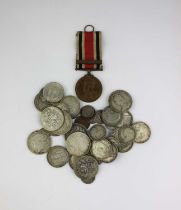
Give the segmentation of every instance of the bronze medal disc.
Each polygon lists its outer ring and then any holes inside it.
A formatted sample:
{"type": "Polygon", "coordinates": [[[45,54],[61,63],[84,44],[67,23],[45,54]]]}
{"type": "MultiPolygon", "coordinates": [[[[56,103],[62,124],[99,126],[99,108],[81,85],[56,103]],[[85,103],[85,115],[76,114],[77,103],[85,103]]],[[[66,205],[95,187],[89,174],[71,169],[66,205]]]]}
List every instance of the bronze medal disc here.
{"type": "Polygon", "coordinates": [[[88,73],[88,74],[80,78],[76,84],[75,90],[77,95],[79,99],[85,102],[92,102],[96,100],[101,96],[102,90],[102,85],[100,81],[95,77],[92,75],[88,73]]]}

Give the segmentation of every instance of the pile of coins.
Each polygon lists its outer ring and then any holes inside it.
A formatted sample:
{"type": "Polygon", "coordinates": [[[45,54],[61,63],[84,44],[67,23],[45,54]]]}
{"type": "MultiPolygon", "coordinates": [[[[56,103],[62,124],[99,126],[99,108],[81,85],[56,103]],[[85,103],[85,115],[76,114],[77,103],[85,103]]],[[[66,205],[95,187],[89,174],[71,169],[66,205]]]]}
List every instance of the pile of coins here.
{"type": "Polygon", "coordinates": [[[93,106],[87,105],[81,108],[79,100],[74,96],[64,96],[64,89],[59,83],[51,82],[46,85],[36,96],[34,102],[35,106],[40,112],[40,120],[42,127],[42,129],[32,132],[28,137],[27,143],[29,150],[35,154],[42,154],[47,153],[47,160],[50,165],[57,168],[63,166],[68,163],[75,173],[84,183],[89,184],[94,181],[100,164],[103,163],[109,163],[115,160],[118,154],[118,152],[123,153],[128,151],[132,148],[134,143],[144,143],[149,139],[151,132],[147,124],[143,122],[133,122],[132,114],[128,111],[132,104],[132,97],[125,91],[121,90],[117,90],[111,93],[108,102],[109,105],[102,110],[95,110],[93,106]],[[61,146],[52,146],[52,136],[59,136],[64,134],[65,140],[65,147],[61,146]]]}

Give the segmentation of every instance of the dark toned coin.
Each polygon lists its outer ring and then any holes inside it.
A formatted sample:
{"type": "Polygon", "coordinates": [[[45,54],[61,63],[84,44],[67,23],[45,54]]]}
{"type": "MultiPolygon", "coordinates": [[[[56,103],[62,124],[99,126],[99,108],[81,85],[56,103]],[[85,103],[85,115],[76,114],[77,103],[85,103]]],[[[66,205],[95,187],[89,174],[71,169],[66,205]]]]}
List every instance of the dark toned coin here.
{"type": "Polygon", "coordinates": [[[84,116],[80,116],[76,118],[74,122],[79,124],[83,125],[88,129],[90,125],[90,119],[88,118],[82,117],[84,116]]]}
{"type": "Polygon", "coordinates": [[[93,107],[89,105],[85,105],[87,106],[83,106],[81,109],[81,116],[82,116],[86,118],[91,118],[95,115],[95,111],[94,107],[93,107]]]}
{"type": "Polygon", "coordinates": [[[80,100],[87,102],[92,102],[96,100],[101,96],[102,90],[102,85],[100,81],[97,78],[90,74],[88,74],[80,78],[76,84],[75,90],[77,95],[80,100]]]}

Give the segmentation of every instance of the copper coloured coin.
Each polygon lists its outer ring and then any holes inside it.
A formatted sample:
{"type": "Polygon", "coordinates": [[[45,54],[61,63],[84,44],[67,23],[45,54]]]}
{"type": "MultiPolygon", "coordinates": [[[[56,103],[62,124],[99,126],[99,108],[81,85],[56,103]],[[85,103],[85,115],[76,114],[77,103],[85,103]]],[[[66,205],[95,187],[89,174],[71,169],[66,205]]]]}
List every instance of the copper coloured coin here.
{"type": "Polygon", "coordinates": [[[88,74],[80,78],[76,84],[75,90],[77,95],[79,99],[85,102],[92,102],[96,100],[101,96],[102,90],[102,85],[100,81],[97,78],[90,74],[88,74]]]}

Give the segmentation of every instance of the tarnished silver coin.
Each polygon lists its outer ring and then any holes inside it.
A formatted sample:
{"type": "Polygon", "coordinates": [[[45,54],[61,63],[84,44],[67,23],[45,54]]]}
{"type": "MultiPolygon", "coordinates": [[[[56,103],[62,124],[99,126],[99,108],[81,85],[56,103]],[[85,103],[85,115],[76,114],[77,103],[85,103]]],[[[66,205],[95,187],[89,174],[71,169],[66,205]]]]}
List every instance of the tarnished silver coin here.
{"type": "Polygon", "coordinates": [[[130,149],[131,151],[131,149],[133,146],[134,142],[129,142],[127,143],[123,144],[125,143],[120,144],[119,148],[119,152],[122,153],[128,152],[130,149]]]}
{"type": "Polygon", "coordinates": [[[134,140],[136,136],[135,130],[131,127],[127,126],[122,126],[124,127],[119,128],[118,132],[118,136],[121,142],[126,143],[131,141],[135,141],[134,140]]]}
{"type": "Polygon", "coordinates": [[[51,106],[46,108],[41,112],[40,119],[42,126],[45,130],[52,131],[58,130],[63,124],[64,122],[64,115],[63,113],[59,108],[51,106]]]}
{"type": "Polygon", "coordinates": [[[99,111],[96,111],[94,116],[91,118],[90,123],[93,124],[97,124],[95,123],[102,124],[103,122],[101,117],[102,113],[102,110],[97,110],[99,111]]]}
{"type": "Polygon", "coordinates": [[[55,106],[63,111],[70,112],[68,105],[67,105],[61,101],[60,102],[56,104],[57,105],[55,106]]]}
{"type": "Polygon", "coordinates": [[[90,179],[95,177],[98,171],[98,165],[97,161],[94,157],[86,155],[85,156],[81,156],[76,162],[74,169],[75,174],[80,178],[85,180],[86,179],[90,179]]]}
{"type": "Polygon", "coordinates": [[[64,122],[62,126],[57,130],[51,132],[51,135],[56,136],[63,135],[67,133],[69,130],[70,132],[70,130],[72,126],[72,120],[71,116],[68,112],[64,111],[63,110],[64,118],[64,122]]]}
{"type": "Polygon", "coordinates": [[[116,145],[114,144],[112,144],[112,152],[111,152],[109,157],[108,157],[101,161],[105,162],[103,163],[108,163],[113,162],[116,158],[118,153],[118,149],[116,145]]]}
{"type": "Polygon", "coordinates": [[[87,154],[89,152],[90,146],[91,143],[89,138],[85,133],[79,132],[75,132],[73,133],[67,137],[66,142],[65,140],[66,147],[68,151],[71,155],[79,156],[87,154]]]}
{"type": "Polygon", "coordinates": [[[72,117],[73,118],[74,118],[79,114],[80,110],[80,102],[77,97],[73,96],[69,95],[71,96],[65,96],[62,100],[62,102],[66,104],[68,106],[70,113],[72,117]]]}
{"type": "Polygon", "coordinates": [[[143,143],[147,141],[150,137],[151,133],[151,131],[149,127],[146,123],[142,122],[135,122],[132,126],[136,133],[135,142],[138,143],[143,143]]]}
{"type": "Polygon", "coordinates": [[[43,132],[40,130],[32,132],[28,137],[27,144],[27,145],[30,151],[34,153],[35,154],[42,154],[47,152],[51,145],[51,139],[49,135],[44,132],[43,132]]]}
{"type": "Polygon", "coordinates": [[[109,126],[113,126],[113,127],[117,125],[122,119],[122,113],[120,113],[113,111],[110,107],[106,107],[102,112],[102,119],[105,124],[105,125],[109,126]]]}
{"type": "Polygon", "coordinates": [[[43,98],[43,88],[36,96],[34,100],[34,104],[36,108],[40,111],[44,111],[42,110],[46,108],[51,105],[43,98]]]}
{"type": "Polygon", "coordinates": [[[77,156],[72,155],[69,160],[69,164],[72,169],[74,169],[76,162],[79,157],[77,156]]]}
{"type": "Polygon", "coordinates": [[[95,177],[91,178],[93,177],[89,178],[83,178],[80,180],[86,184],[90,184],[94,182],[95,181],[95,177]]]}
{"type": "Polygon", "coordinates": [[[132,99],[129,93],[123,90],[117,90],[113,92],[112,92],[109,98],[109,104],[112,110],[114,110],[116,112],[124,112],[126,111],[131,107],[132,103],[132,99]]]}
{"type": "Polygon", "coordinates": [[[51,82],[47,84],[43,89],[43,96],[47,101],[52,102],[56,102],[60,101],[63,97],[64,95],[64,91],[63,86],[56,82],[51,82]]]}
{"type": "Polygon", "coordinates": [[[92,142],[91,153],[97,160],[100,160],[105,161],[103,160],[111,156],[112,152],[112,144],[106,139],[101,139],[103,140],[95,141],[92,142]]]}
{"type": "Polygon", "coordinates": [[[71,127],[70,131],[68,131],[65,135],[65,139],[67,139],[69,135],[71,135],[73,133],[77,132],[81,132],[87,134],[86,127],[81,124],[73,123],[72,128],[71,127]]]}
{"type": "Polygon", "coordinates": [[[64,166],[69,160],[69,155],[66,149],[67,148],[65,148],[61,146],[54,146],[50,148],[48,152],[47,157],[48,163],[52,166],[57,168],[60,167],[64,166]]]}
{"type": "Polygon", "coordinates": [[[91,139],[95,140],[99,140],[105,138],[106,136],[106,129],[103,125],[99,124],[95,124],[97,125],[92,126],[89,131],[89,132],[91,139]]]}
{"type": "Polygon", "coordinates": [[[87,105],[82,107],[80,113],[81,111],[81,116],[82,116],[86,118],[92,118],[94,116],[95,112],[95,111],[94,107],[90,106],[91,105],[87,105]]]}
{"type": "Polygon", "coordinates": [[[128,126],[132,125],[133,121],[133,117],[131,113],[129,112],[124,112],[122,116],[122,121],[121,119],[120,123],[117,124],[116,127],[128,126]]]}

